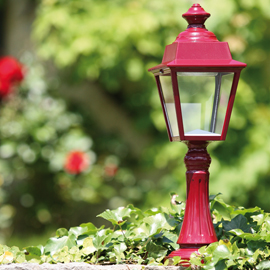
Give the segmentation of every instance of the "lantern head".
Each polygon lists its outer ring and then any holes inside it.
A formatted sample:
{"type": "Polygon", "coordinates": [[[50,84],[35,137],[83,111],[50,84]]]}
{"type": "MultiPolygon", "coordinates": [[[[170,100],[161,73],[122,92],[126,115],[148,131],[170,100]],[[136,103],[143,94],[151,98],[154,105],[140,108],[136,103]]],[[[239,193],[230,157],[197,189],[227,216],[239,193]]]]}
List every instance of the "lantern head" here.
{"type": "Polygon", "coordinates": [[[189,24],[186,30],[180,33],[176,39],[172,44],[166,46],[163,58],[162,63],[149,69],[155,76],[170,141],[182,141],[201,140],[206,141],[225,140],[238,83],[241,70],[247,65],[232,59],[229,47],[227,42],[219,42],[214,34],[206,29],[204,25],[205,20],[210,16],[199,4],[194,4],[183,16],[189,24]]]}

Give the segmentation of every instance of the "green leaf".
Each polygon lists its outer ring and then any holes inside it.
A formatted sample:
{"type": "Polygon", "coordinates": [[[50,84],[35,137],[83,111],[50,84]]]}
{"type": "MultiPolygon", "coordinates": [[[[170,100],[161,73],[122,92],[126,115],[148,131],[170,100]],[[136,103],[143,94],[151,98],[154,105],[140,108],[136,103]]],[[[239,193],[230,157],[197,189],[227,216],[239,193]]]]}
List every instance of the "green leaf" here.
{"type": "Polygon", "coordinates": [[[222,221],[223,227],[226,231],[228,231],[235,229],[240,229],[244,232],[250,232],[250,225],[247,224],[247,218],[242,215],[238,215],[235,217],[230,221],[222,221]]]}
{"type": "Polygon", "coordinates": [[[133,206],[129,205],[128,207],[119,207],[118,209],[114,210],[108,210],[108,209],[96,217],[101,217],[109,221],[114,225],[122,224],[124,221],[123,219],[130,216],[132,213],[136,213],[138,211],[133,206]]]}
{"type": "Polygon", "coordinates": [[[265,215],[264,214],[261,214],[252,216],[251,217],[254,221],[258,223],[258,225],[261,225],[263,222],[265,218],[265,215]]]}
{"type": "MultiPolygon", "coordinates": [[[[93,223],[89,222],[90,223],[84,223],[80,225],[82,228],[87,228],[86,234],[87,233],[88,235],[92,235],[95,234],[98,230],[93,223]]],[[[104,226],[101,228],[102,229],[104,226]]]]}
{"type": "Polygon", "coordinates": [[[216,210],[223,218],[224,219],[230,220],[231,218],[231,212],[235,209],[229,205],[228,205],[221,200],[220,198],[216,198],[211,204],[211,210],[216,210]]]}
{"type": "Polygon", "coordinates": [[[100,235],[102,236],[97,235],[93,240],[93,243],[94,247],[98,250],[102,250],[107,249],[105,242],[105,240],[107,237],[107,235],[100,235]]]}
{"type": "Polygon", "coordinates": [[[76,236],[72,234],[68,235],[70,236],[64,236],[60,238],[50,238],[47,242],[45,246],[45,254],[49,253],[52,255],[60,249],[61,249],[66,246],[69,248],[70,248],[76,245],[76,236]]]}
{"type": "Polygon", "coordinates": [[[233,211],[232,210],[232,214],[237,215],[239,214],[244,215],[248,213],[252,213],[261,212],[261,208],[257,207],[251,208],[246,208],[242,207],[240,208],[239,206],[239,208],[233,211]]]}
{"type": "Polygon", "coordinates": [[[114,245],[113,248],[115,252],[116,258],[118,262],[126,258],[125,257],[124,251],[126,251],[127,247],[125,244],[126,243],[119,243],[121,244],[114,245]]]}
{"type": "Polygon", "coordinates": [[[173,260],[173,265],[178,265],[181,261],[181,257],[180,256],[176,256],[172,258],[173,260]]]}
{"type": "Polygon", "coordinates": [[[133,236],[134,234],[133,239],[135,240],[139,240],[143,238],[147,238],[150,237],[150,230],[149,226],[144,223],[142,224],[133,230],[133,236]]]}
{"type": "Polygon", "coordinates": [[[231,253],[227,247],[228,246],[222,245],[220,245],[214,250],[213,255],[214,257],[218,259],[223,258],[221,259],[229,257],[231,254],[231,253]]]}
{"type": "Polygon", "coordinates": [[[16,255],[15,262],[18,263],[22,263],[26,262],[26,260],[25,253],[24,255],[21,251],[20,253],[16,255]]]}
{"type": "Polygon", "coordinates": [[[172,233],[173,232],[164,231],[162,239],[162,243],[168,243],[175,249],[176,249],[180,246],[177,243],[178,237],[180,237],[176,234],[172,233]]]}
{"type": "Polygon", "coordinates": [[[147,244],[146,249],[148,253],[148,256],[156,259],[158,258],[162,258],[166,256],[168,250],[164,247],[156,245],[156,244],[151,241],[147,244]]]}
{"type": "Polygon", "coordinates": [[[232,233],[242,238],[247,240],[254,241],[261,239],[263,239],[261,238],[263,237],[258,234],[245,233],[240,229],[234,229],[229,231],[231,232],[229,233],[232,233]]]}
{"type": "Polygon", "coordinates": [[[146,217],[142,220],[150,226],[149,233],[151,235],[153,235],[160,232],[162,229],[166,229],[168,230],[172,229],[172,227],[168,222],[164,214],[160,213],[157,214],[153,216],[146,217]]]}
{"type": "Polygon", "coordinates": [[[227,270],[228,269],[226,265],[225,260],[222,260],[220,261],[216,264],[214,269],[217,270],[227,270]]]}
{"type": "Polygon", "coordinates": [[[68,236],[68,230],[64,228],[60,228],[56,231],[56,235],[57,237],[68,236]]]}
{"type": "Polygon", "coordinates": [[[268,260],[263,260],[265,261],[261,261],[256,267],[256,269],[260,270],[269,269],[270,269],[270,261],[268,260]]]}
{"type": "Polygon", "coordinates": [[[116,252],[118,253],[122,253],[127,249],[127,245],[126,247],[125,243],[121,243],[117,245],[113,245],[115,246],[113,247],[116,252]]]}
{"type": "Polygon", "coordinates": [[[86,255],[92,254],[93,253],[98,250],[97,249],[96,247],[95,247],[93,243],[93,239],[91,237],[87,237],[89,238],[84,239],[83,243],[83,247],[82,252],[86,255]]]}
{"type": "Polygon", "coordinates": [[[80,227],[71,227],[69,231],[69,234],[73,234],[78,237],[78,236],[83,234],[87,232],[88,232],[88,228],[87,227],[83,227],[79,226],[80,227]]]}
{"type": "Polygon", "coordinates": [[[24,248],[29,254],[29,255],[36,256],[40,256],[42,255],[44,251],[44,247],[41,245],[37,246],[31,246],[24,248]]]}
{"type": "Polygon", "coordinates": [[[209,201],[213,201],[215,199],[219,196],[223,194],[221,193],[219,193],[215,195],[210,195],[209,197],[209,201]]]}

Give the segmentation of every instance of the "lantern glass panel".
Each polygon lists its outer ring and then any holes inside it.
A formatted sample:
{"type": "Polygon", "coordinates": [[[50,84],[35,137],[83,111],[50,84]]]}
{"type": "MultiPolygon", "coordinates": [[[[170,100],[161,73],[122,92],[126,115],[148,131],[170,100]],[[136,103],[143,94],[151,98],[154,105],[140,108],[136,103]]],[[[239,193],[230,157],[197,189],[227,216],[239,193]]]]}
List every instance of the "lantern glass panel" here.
{"type": "Polygon", "coordinates": [[[220,136],[222,132],[225,116],[233,79],[233,73],[223,72],[177,72],[178,84],[181,104],[184,132],[185,135],[208,136],[220,136]]]}
{"type": "Polygon", "coordinates": [[[170,75],[166,75],[164,76],[160,76],[160,80],[162,91],[166,116],[169,126],[170,132],[172,137],[179,136],[179,132],[177,120],[175,105],[174,96],[173,92],[171,76],[170,75]]]}

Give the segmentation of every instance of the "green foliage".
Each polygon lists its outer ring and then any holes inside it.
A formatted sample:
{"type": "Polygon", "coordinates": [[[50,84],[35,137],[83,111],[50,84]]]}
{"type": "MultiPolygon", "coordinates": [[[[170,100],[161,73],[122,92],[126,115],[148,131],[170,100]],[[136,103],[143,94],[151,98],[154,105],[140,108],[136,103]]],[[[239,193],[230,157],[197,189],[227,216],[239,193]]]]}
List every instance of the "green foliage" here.
{"type": "MultiPolygon", "coordinates": [[[[106,228],[102,227],[98,228],[89,222],[68,230],[61,228],[56,231],[56,237],[50,238],[44,246],[31,246],[24,248],[24,252],[15,247],[9,248],[5,246],[0,246],[0,263],[4,264],[12,262],[60,263],[77,262],[87,262],[91,264],[115,264],[126,263],[131,264],[168,265],[169,261],[163,259],[170,253],[179,247],[176,243],[183,218],[184,210],[177,211],[162,207],[149,210],[144,212],[130,204],[126,207],[121,207],[115,210],[108,210],[98,215],[111,222],[112,227],[106,228]]],[[[198,253],[192,253],[190,261],[192,270],[196,266],[209,270],[220,269],[234,270],[239,269],[269,269],[270,249],[270,213],[266,213],[258,207],[247,209],[243,207],[236,207],[226,204],[220,197],[215,197],[211,202],[211,210],[213,214],[214,224],[219,241],[200,248],[198,253]]],[[[172,262],[175,266],[182,262],[180,257],[175,257],[172,262]]]]}
{"type": "Polygon", "coordinates": [[[179,227],[182,221],[183,211],[180,216],[177,212],[170,211],[166,208],[153,209],[143,212],[139,209],[129,204],[127,207],[121,207],[115,210],[107,210],[98,216],[111,222],[114,228],[108,228],[104,229],[104,227],[97,228],[91,223],[86,223],[68,230],[61,228],[56,231],[56,237],[50,238],[44,247],[40,246],[35,247],[31,246],[25,248],[27,254],[27,259],[31,262],[47,262],[54,263],[58,262],[83,261],[96,264],[119,263],[158,264],[160,264],[167,253],[173,251],[176,246],[177,235],[179,231],[179,227]]]}
{"type": "MultiPolygon", "coordinates": [[[[166,45],[173,42],[178,34],[186,28],[186,22],[180,17],[191,5],[190,1],[128,0],[107,1],[81,0],[44,0],[38,2],[33,32],[37,51],[43,60],[51,60],[46,67],[35,63],[28,52],[20,59],[27,67],[27,77],[21,89],[7,101],[1,104],[0,113],[0,203],[0,213],[1,243],[13,232],[20,238],[30,232],[38,234],[60,227],[71,227],[91,219],[104,208],[114,208],[131,203],[143,209],[153,206],[169,205],[166,194],[176,191],[182,201],[185,197],[185,167],[182,160],[186,152],[184,144],[168,143],[164,118],[154,80],[146,69],[160,62],[166,45]],[[66,153],[75,148],[87,152],[91,157],[92,165],[88,171],[76,176],[69,175],[62,169],[66,153]],[[102,99],[107,101],[97,105],[100,101],[93,93],[102,93],[102,99]],[[101,115],[111,115],[110,120],[99,119],[101,115]],[[92,108],[99,106],[98,110],[93,113],[92,108]],[[87,91],[82,91],[86,81],[87,91]],[[68,96],[76,92],[76,98],[68,96]],[[117,108],[117,114],[110,108],[117,108]],[[51,63],[57,68],[52,70],[51,63]]],[[[228,41],[234,59],[248,63],[240,79],[226,142],[210,144],[208,148],[212,159],[210,170],[210,193],[222,192],[227,202],[250,207],[255,204],[270,212],[269,179],[270,146],[269,65],[270,55],[269,6],[260,0],[229,0],[225,1],[205,0],[202,7],[212,15],[206,22],[206,28],[215,33],[220,41],[228,41]]],[[[219,201],[215,201],[215,214],[217,221],[232,219],[232,210],[219,201]]],[[[60,229],[55,237],[69,238],[69,233],[60,229]]],[[[110,212],[109,222],[117,223],[117,212],[110,212]]],[[[235,219],[234,224],[246,223],[244,219],[235,219]]],[[[124,246],[119,246],[119,260],[124,246]]],[[[162,218],[159,223],[168,226],[162,218]]],[[[151,230],[158,231],[160,225],[151,230]]],[[[92,227],[93,234],[98,228],[92,227]]]]}

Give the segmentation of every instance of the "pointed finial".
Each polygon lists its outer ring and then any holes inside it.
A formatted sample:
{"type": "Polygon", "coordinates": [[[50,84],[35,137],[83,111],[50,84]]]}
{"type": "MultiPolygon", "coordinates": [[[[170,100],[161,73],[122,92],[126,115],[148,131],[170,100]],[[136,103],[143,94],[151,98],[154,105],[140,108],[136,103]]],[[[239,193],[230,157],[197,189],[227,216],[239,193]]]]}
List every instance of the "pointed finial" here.
{"type": "Polygon", "coordinates": [[[180,33],[177,38],[175,42],[214,42],[218,41],[215,35],[211,32],[206,29],[204,24],[206,20],[206,19],[210,17],[210,13],[208,13],[199,5],[201,4],[193,4],[193,6],[185,13],[182,16],[189,24],[186,30],[185,31],[180,33]]]}
{"type": "Polygon", "coordinates": [[[193,5],[187,12],[182,15],[183,18],[186,19],[189,24],[189,27],[194,27],[191,25],[196,25],[196,27],[206,28],[204,27],[204,23],[209,16],[210,18],[210,13],[208,13],[197,3],[198,4],[193,4],[193,5]],[[200,25],[202,26],[199,26],[200,25]]]}

